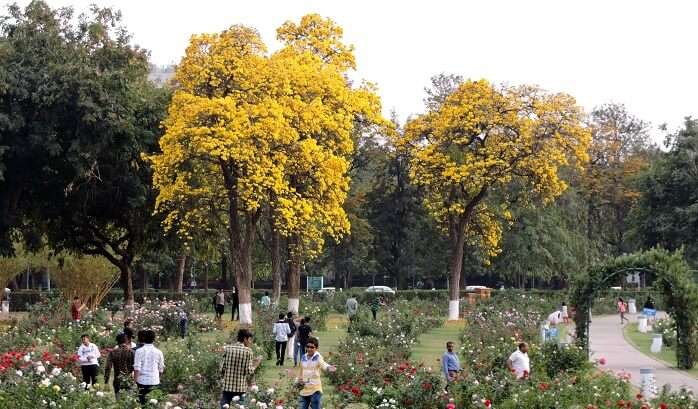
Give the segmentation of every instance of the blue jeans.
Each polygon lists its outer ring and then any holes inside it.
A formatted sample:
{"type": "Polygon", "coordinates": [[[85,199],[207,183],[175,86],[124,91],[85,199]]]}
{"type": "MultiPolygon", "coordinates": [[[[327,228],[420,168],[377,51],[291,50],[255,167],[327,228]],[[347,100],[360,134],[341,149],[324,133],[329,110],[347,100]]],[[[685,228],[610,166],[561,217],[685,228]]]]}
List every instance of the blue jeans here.
{"type": "Polygon", "coordinates": [[[300,396],[299,403],[299,409],[321,409],[321,399],[322,395],[321,392],[316,392],[309,396],[300,396]]]}
{"type": "Polygon", "coordinates": [[[181,338],[184,338],[186,336],[187,332],[188,324],[188,320],[184,319],[182,320],[180,320],[179,325],[180,334],[181,338]]]}
{"type": "Polygon", "coordinates": [[[294,366],[296,366],[300,360],[303,354],[305,354],[305,346],[297,342],[296,347],[294,351],[294,366]]]}

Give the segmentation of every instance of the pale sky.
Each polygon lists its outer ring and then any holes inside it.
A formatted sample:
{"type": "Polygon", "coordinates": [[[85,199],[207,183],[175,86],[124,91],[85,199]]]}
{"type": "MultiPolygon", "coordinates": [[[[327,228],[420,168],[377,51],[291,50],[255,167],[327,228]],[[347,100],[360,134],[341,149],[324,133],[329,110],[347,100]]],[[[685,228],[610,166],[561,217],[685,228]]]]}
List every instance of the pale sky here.
{"type": "Polygon", "coordinates": [[[696,17],[698,13],[698,2],[665,0],[661,1],[580,0],[554,1],[513,0],[463,1],[366,1],[362,0],[286,1],[249,0],[245,1],[83,0],[48,0],[52,7],[72,5],[79,11],[94,3],[120,9],[136,44],[151,50],[153,63],[162,65],[179,61],[192,33],[220,31],[234,24],[243,24],[257,28],[270,49],[276,49],[275,29],[286,20],[298,21],[303,14],[316,13],[331,18],[344,28],[345,42],[355,45],[358,69],[355,76],[378,84],[385,114],[395,109],[401,119],[423,111],[423,90],[432,75],[442,72],[459,74],[472,79],[484,78],[496,82],[536,84],[550,91],[570,93],[589,111],[595,106],[611,101],[624,103],[633,114],[656,125],[666,122],[673,128],[680,125],[685,115],[698,116],[698,67],[696,17]]]}

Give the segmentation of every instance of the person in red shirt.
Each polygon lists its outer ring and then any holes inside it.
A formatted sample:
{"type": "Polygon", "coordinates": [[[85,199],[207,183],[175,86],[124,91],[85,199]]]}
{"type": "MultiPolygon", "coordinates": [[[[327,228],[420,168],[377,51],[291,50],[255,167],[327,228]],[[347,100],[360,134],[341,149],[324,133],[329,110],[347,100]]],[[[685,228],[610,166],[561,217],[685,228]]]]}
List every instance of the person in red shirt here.
{"type": "Polygon", "coordinates": [[[626,317],[625,319],[625,314],[627,310],[627,305],[621,296],[618,298],[617,307],[618,311],[620,315],[621,322],[621,326],[624,322],[624,320],[629,322],[629,321],[626,317]]]}
{"type": "Polygon", "coordinates": [[[73,302],[70,309],[71,311],[71,316],[74,321],[80,320],[81,316],[80,312],[83,307],[81,302],[80,301],[78,296],[74,297],[73,302]]]}

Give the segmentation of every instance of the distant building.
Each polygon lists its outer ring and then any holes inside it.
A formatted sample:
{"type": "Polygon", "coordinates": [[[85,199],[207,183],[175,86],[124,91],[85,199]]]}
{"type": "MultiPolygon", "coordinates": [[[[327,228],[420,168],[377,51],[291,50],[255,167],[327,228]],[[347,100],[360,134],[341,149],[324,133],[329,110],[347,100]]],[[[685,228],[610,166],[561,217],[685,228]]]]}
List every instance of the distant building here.
{"type": "Polygon", "coordinates": [[[161,66],[151,65],[150,73],[148,75],[148,79],[158,86],[161,87],[165,86],[174,76],[175,70],[176,69],[175,65],[161,66]]]}

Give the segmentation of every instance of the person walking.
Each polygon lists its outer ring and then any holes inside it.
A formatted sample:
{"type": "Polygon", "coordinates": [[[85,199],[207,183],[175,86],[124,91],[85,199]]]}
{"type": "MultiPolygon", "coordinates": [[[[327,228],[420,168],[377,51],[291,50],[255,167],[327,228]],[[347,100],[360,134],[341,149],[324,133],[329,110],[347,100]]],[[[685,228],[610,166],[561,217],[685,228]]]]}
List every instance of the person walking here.
{"type": "Polygon", "coordinates": [[[105,385],[109,384],[110,374],[113,368],[114,375],[113,382],[113,389],[117,400],[121,390],[129,387],[128,380],[132,377],[134,369],[133,370],[135,352],[129,346],[130,341],[125,333],[119,333],[116,338],[118,347],[109,352],[105,367],[104,381],[105,385]]]}
{"type": "Polygon", "coordinates": [[[261,361],[261,357],[253,358],[253,352],[251,348],[253,341],[253,335],[248,329],[239,329],[237,336],[237,342],[231,345],[226,345],[220,367],[220,372],[222,379],[222,392],[220,402],[221,409],[230,404],[234,397],[240,398],[246,392],[252,376],[257,367],[261,361]]]}
{"type": "Polygon", "coordinates": [[[371,305],[371,310],[374,322],[377,318],[377,314],[379,309],[381,305],[384,305],[380,297],[375,297],[372,302],[371,305]]]}
{"type": "Polygon", "coordinates": [[[625,316],[625,314],[627,310],[627,305],[621,296],[618,298],[617,307],[620,316],[621,324],[622,326],[624,322],[624,320],[629,322],[629,321],[625,316]]]}
{"type": "Polygon", "coordinates": [[[447,384],[445,389],[448,390],[449,385],[456,380],[458,373],[462,370],[460,364],[458,356],[453,351],[454,347],[454,343],[452,341],[448,341],[446,344],[447,351],[443,354],[442,359],[442,367],[447,384]]]}
{"type": "Polygon", "coordinates": [[[160,385],[160,376],[164,371],[165,365],[163,353],[157,348],[153,344],[155,340],[155,334],[153,330],[148,329],[143,331],[143,339],[144,345],[135,351],[134,362],[134,377],[138,388],[139,402],[145,404],[147,394],[160,385]]]}
{"type": "Polygon", "coordinates": [[[179,320],[178,324],[180,333],[180,337],[183,339],[186,336],[188,327],[188,316],[185,310],[180,308],[179,313],[179,320]]]}
{"type": "Polygon", "coordinates": [[[299,409],[321,409],[322,390],[321,377],[321,370],[325,370],[329,372],[335,372],[337,368],[325,362],[319,351],[319,340],[314,337],[309,337],[305,347],[307,352],[302,355],[299,370],[299,382],[302,386],[299,395],[299,409]]]}
{"type": "Polygon", "coordinates": [[[561,306],[561,313],[562,319],[565,324],[567,324],[569,323],[569,319],[568,308],[565,302],[563,302],[561,306]]]}
{"type": "Polygon", "coordinates": [[[300,324],[297,330],[297,334],[298,340],[296,343],[296,354],[294,354],[294,368],[298,363],[302,357],[305,353],[305,347],[312,333],[312,328],[309,324],[311,320],[311,318],[307,316],[302,319],[300,324]]]}
{"type": "Polygon", "coordinates": [[[271,299],[270,299],[268,291],[265,291],[264,296],[261,297],[260,304],[263,310],[267,310],[271,304],[271,299]]]}
{"type": "Polygon", "coordinates": [[[347,299],[346,304],[347,312],[350,323],[353,322],[357,314],[358,310],[358,302],[355,297],[352,296],[347,299]]]}
{"type": "Polygon", "coordinates": [[[559,309],[550,314],[547,318],[548,323],[552,326],[556,326],[558,324],[562,321],[562,313],[559,309]]]}
{"type": "Polygon", "coordinates": [[[222,288],[219,288],[218,292],[216,293],[215,300],[215,305],[216,319],[218,320],[222,319],[223,313],[224,315],[225,296],[224,292],[222,288]]]}
{"type": "MultiPolygon", "coordinates": [[[[135,342],[133,341],[134,337],[134,332],[132,328],[128,327],[129,328],[124,328],[123,333],[125,336],[127,341],[126,343],[129,348],[135,351],[135,350],[137,346],[135,342]]],[[[118,344],[117,346],[114,348],[118,348],[118,344]]]]}
{"type": "Polygon", "coordinates": [[[233,286],[231,297],[231,321],[233,321],[237,318],[235,318],[236,314],[238,315],[238,320],[239,318],[239,298],[236,286],[233,286]]]}
{"type": "Polygon", "coordinates": [[[98,347],[94,344],[90,342],[90,337],[86,334],[84,334],[80,337],[82,342],[78,349],[77,353],[85,386],[86,389],[97,382],[97,378],[99,366],[98,358],[100,357],[100,353],[98,347]]]}
{"type": "Polygon", "coordinates": [[[529,377],[530,371],[530,361],[527,353],[528,351],[528,344],[525,342],[520,342],[517,350],[511,354],[506,363],[509,370],[515,375],[517,379],[524,379],[529,377]]]}
{"type": "Polygon", "coordinates": [[[277,361],[276,362],[276,366],[283,366],[288,338],[291,332],[290,328],[288,324],[285,319],[285,315],[281,312],[279,315],[279,320],[275,323],[273,325],[272,333],[275,339],[275,348],[277,361]]]}

